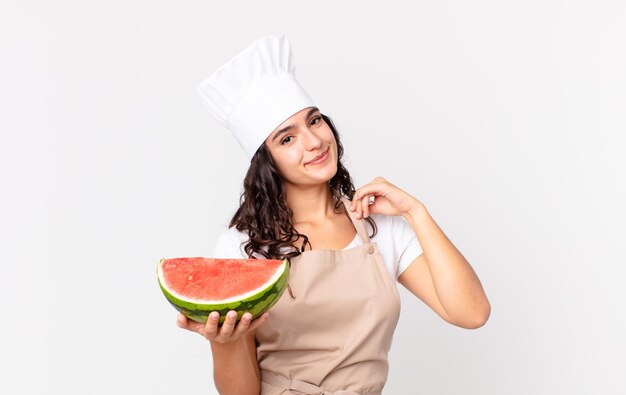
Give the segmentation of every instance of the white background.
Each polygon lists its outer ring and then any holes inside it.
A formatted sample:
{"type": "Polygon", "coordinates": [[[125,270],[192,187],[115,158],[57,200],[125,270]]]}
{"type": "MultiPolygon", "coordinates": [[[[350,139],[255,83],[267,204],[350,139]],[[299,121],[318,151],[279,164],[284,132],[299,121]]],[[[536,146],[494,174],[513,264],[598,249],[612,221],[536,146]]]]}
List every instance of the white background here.
{"type": "Polygon", "coordinates": [[[157,285],[155,270],[160,257],[210,255],[214,241],[234,213],[248,161],[233,139],[204,113],[194,86],[254,40],[268,33],[285,33],[293,44],[297,76],[321,109],[335,120],[346,147],[346,164],[358,187],[379,174],[419,198],[477,272],[493,307],[489,322],[477,331],[448,325],[416,298],[404,291],[402,312],[391,353],[386,394],[625,394],[624,236],[625,204],[626,15],[623,1],[444,1],[432,2],[314,1],[213,2],[205,1],[32,1],[2,0],[0,11],[0,219],[2,266],[0,345],[1,394],[215,394],[209,343],[199,336],[176,327],[176,312],[165,300],[157,285]]]}

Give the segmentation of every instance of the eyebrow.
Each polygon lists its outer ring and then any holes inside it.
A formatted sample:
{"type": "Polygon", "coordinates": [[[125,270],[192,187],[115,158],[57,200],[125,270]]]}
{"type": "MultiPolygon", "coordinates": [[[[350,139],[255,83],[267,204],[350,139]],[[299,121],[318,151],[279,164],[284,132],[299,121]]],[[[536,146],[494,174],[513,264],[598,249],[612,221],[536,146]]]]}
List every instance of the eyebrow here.
{"type": "MultiPolygon", "coordinates": [[[[282,128],[277,132],[276,133],[272,139],[272,142],[276,140],[279,136],[290,129],[295,127],[296,126],[292,124],[282,128]]],[[[320,110],[316,107],[313,107],[307,114],[306,118],[308,118],[315,112],[320,110]]]]}

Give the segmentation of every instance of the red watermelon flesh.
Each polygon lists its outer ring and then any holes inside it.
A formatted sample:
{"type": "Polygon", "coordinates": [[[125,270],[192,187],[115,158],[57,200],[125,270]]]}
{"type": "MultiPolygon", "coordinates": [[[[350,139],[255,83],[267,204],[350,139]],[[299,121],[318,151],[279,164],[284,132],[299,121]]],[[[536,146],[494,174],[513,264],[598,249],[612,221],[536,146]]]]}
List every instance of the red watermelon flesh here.
{"type": "Polygon", "coordinates": [[[178,310],[191,319],[200,322],[206,322],[209,313],[217,310],[220,314],[220,324],[222,323],[227,312],[233,310],[238,312],[237,320],[246,312],[250,312],[253,319],[265,312],[277,302],[286,287],[289,275],[289,260],[247,259],[221,259],[197,257],[195,258],[182,258],[162,259],[157,269],[158,280],[162,291],[169,302],[178,310]]]}
{"type": "Polygon", "coordinates": [[[168,288],[178,294],[197,301],[221,301],[236,297],[257,289],[268,282],[284,262],[280,260],[261,260],[193,258],[177,258],[164,261],[162,265],[163,277],[168,288]]]}

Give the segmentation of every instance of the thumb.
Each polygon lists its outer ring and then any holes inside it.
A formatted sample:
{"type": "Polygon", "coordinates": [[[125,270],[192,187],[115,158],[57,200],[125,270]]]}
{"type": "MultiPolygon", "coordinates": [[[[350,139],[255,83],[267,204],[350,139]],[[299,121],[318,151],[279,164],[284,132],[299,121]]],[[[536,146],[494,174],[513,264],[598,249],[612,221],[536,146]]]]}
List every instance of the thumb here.
{"type": "Polygon", "coordinates": [[[191,320],[181,313],[179,313],[177,317],[177,325],[181,328],[196,332],[197,332],[204,327],[204,324],[196,322],[191,320]]]}
{"type": "Polygon", "coordinates": [[[179,313],[177,317],[177,325],[182,328],[186,328],[187,322],[187,318],[181,313],[179,313]]]}

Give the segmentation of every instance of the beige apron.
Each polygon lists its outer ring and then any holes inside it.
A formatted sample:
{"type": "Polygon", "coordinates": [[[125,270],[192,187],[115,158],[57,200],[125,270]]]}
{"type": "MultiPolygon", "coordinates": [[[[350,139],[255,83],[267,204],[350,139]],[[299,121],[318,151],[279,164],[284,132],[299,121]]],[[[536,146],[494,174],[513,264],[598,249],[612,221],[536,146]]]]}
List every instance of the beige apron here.
{"type": "MultiPolygon", "coordinates": [[[[364,220],[356,218],[354,213],[346,209],[364,245],[346,250],[309,250],[291,260],[290,292],[286,291],[270,312],[270,319],[256,331],[258,361],[261,372],[261,395],[380,395],[388,375],[388,353],[400,312],[400,300],[396,285],[389,274],[375,243],[370,242],[364,220]]],[[[344,207],[349,207],[350,201],[343,198],[344,207]]]]}

